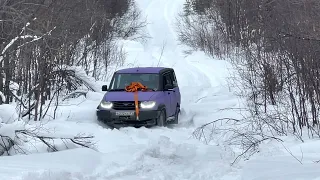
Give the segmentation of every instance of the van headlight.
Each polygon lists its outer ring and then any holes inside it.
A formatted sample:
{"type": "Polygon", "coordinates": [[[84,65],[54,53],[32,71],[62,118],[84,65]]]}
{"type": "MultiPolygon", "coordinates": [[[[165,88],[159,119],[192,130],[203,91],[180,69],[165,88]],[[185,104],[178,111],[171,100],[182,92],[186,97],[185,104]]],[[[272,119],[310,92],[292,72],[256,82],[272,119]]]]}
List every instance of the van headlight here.
{"type": "Polygon", "coordinates": [[[150,109],[154,107],[155,107],[156,103],[155,101],[144,101],[143,103],[142,101],[140,105],[142,109],[150,109]]]}
{"type": "Polygon", "coordinates": [[[104,109],[111,109],[113,107],[113,103],[108,101],[103,101],[100,103],[100,107],[104,109]]]}

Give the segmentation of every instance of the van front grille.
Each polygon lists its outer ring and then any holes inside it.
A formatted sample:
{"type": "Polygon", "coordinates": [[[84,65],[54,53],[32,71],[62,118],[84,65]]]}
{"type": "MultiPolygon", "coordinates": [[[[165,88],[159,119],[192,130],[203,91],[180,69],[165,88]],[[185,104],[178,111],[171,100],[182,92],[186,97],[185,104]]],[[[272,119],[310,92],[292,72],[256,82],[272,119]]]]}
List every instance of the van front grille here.
{"type": "MultiPolygon", "coordinates": [[[[135,110],[135,102],[133,101],[116,101],[114,102],[113,103],[113,109],[118,110],[135,110]]],[[[140,103],[139,101],[139,105],[140,107],[140,103]]]]}

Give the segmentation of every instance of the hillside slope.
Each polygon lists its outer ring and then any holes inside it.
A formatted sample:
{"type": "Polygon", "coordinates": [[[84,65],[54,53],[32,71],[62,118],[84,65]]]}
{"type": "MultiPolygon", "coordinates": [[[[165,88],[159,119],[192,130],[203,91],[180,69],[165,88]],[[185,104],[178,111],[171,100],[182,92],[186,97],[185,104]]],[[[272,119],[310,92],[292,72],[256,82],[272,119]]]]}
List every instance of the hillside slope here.
{"type": "MultiPolygon", "coordinates": [[[[52,180],[56,179],[71,180],[117,180],[147,179],[180,180],[184,179],[199,180],[214,179],[227,180],[254,179],[265,180],[262,178],[275,180],[277,176],[259,176],[258,172],[275,164],[280,165],[275,161],[264,165],[262,160],[253,161],[241,171],[239,166],[231,167],[230,163],[235,159],[233,150],[213,142],[208,145],[192,137],[192,134],[197,127],[217,119],[227,117],[232,119],[240,116],[232,110],[221,111],[221,109],[235,108],[240,107],[239,101],[233,94],[227,82],[231,66],[227,61],[210,59],[203,52],[196,52],[186,57],[183,53],[184,47],[178,44],[174,26],[175,18],[182,7],[184,0],[140,0],[136,2],[147,17],[148,23],[147,30],[151,38],[145,44],[135,41],[122,41],[128,54],[125,66],[119,68],[138,66],[166,66],[175,68],[182,95],[182,102],[183,114],[178,125],[166,127],[144,128],[123,128],[119,130],[106,129],[95,121],[95,109],[104,94],[90,92],[86,98],[81,97],[77,99],[68,101],[62,106],[58,108],[57,115],[58,119],[45,124],[45,128],[54,128],[56,135],[70,136],[80,133],[94,134],[97,151],[86,149],[74,149],[53,153],[45,153],[45,147],[39,146],[36,151],[30,144],[30,155],[24,156],[2,157],[0,163],[0,178],[5,179],[38,180],[52,180]]],[[[311,174],[316,172],[311,168],[311,174]]]]}

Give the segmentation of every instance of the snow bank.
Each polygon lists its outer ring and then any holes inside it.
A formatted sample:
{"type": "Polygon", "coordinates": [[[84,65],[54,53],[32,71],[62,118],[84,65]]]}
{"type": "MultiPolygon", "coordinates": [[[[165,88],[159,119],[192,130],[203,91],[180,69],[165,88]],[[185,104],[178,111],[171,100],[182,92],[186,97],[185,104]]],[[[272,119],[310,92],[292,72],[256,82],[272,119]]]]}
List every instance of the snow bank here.
{"type": "Polygon", "coordinates": [[[16,138],[15,137],[15,132],[18,130],[25,130],[25,123],[21,121],[16,121],[16,122],[8,124],[1,123],[0,126],[0,135],[5,136],[7,136],[11,138],[12,139],[16,138]]]}
{"type": "Polygon", "coordinates": [[[242,174],[242,179],[245,180],[320,180],[320,175],[319,168],[320,164],[313,162],[319,158],[320,153],[311,155],[305,154],[303,158],[303,164],[301,164],[295,159],[292,156],[288,155],[268,157],[263,157],[253,160],[249,161],[244,168],[244,172],[242,174]]]}
{"type": "Polygon", "coordinates": [[[284,143],[276,143],[272,142],[268,143],[264,143],[261,147],[261,153],[256,154],[252,159],[245,164],[242,174],[242,179],[245,180],[310,180],[320,180],[320,174],[319,170],[320,164],[320,154],[319,147],[320,149],[320,144],[318,140],[307,140],[303,143],[292,137],[283,137],[284,143]]]}
{"type": "MultiPolygon", "coordinates": [[[[189,179],[193,180],[204,179],[210,179],[221,178],[227,173],[236,171],[227,164],[231,153],[217,146],[206,146],[200,143],[196,145],[180,138],[180,142],[173,138],[162,135],[164,136],[159,136],[153,135],[153,138],[150,132],[151,138],[145,145],[141,145],[130,146],[131,156],[124,156],[127,160],[127,162],[116,160],[118,168],[112,168],[112,170],[105,166],[100,168],[109,169],[110,171],[103,172],[103,179],[120,179],[124,180],[135,179],[189,179]],[[219,168],[219,171],[214,170],[219,168]]],[[[123,151],[120,152],[115,154],[128,154],[123,151]]]]}
{"type": "Polygon", "coordinates": [[[79,172],[73,173],[66,171],[43,171],[39,172],[31,172],[26,175],[23,176],[18,178],[20,180],[90,180],[97,180],[99,179],[95,177],[91,177],[83,175],[83,173],[79,172]]]}
{"type": "Polygon", "coordinates": [[[19,115],[18,115],[14,106],[13,105],[3,104],[1,105],[0,106],[0,122],[7,123],[11,123],[18,120],[19,119],[19,115]]]}
{"type": "Polygon", "coordinates": [[[93,173],[95,169],[100,163],[101,154],[89,149],[74,149],[74,150],[45,154],[24,155],[8,157],[1,157],[0,165],[0,169],[1,179],[14,179],[29,180],[33,179],[38,180],[57,180],[59,179],[68,180],[80,178],[79,180],[81,180],[81,174],[89,174],[93,173]]]}

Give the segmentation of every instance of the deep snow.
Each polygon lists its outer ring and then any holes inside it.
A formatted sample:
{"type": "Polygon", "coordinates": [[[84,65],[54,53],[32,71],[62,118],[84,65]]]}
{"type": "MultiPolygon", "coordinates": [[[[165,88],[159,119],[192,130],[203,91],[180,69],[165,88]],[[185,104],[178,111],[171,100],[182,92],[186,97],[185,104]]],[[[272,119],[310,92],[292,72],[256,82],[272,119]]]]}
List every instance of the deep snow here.
{"type": "MultiPolygon", "coordinates": [[[[138,4],[148,18],[149,23],[147,30],[152,38],[145,44],[134,41],[122,41],[128,54],[124,67],[141,66],[169,66],[175,69],[182,95],[182,102],[183,114],[178,125],[166,127],[144,128],[123,128],[119,130],[111,130],[96,122],[95,115],[95,109],[104,94],[89,92],[87,98],[81,97],[74,100],[67,101],[58,108],[57,120],[49,121],[42,125],[46,128],[51,129],[55,136],[70,136],[85,133],[95,135],[96,150],[86,149],[74,149],[52,153],[44,153],[46,149],[40,146],[34,147],[28,147],[30,155],[18,155],[10,157],[0,157],[0,179],[39,180],[117,180],[161,179],[166,180],[176,179],[207,180],[217,179],[228,180],[259,180],[320,179],[319,165],[313,162],[320,158],[315,141],[310,141],[306,144],[301,145],[288,137],[286,147],[299,158],[304,151],[303,166],[289,154],[281,145],[271,142],[262,146],[261,153],[246,163],[229,166],[235,157],[233,149],[220,145],[216,140],[207,145],[193,138],[192,134],[196,128],[208,122],[224,117],[235,118],[239,117],[238,113],[232,110],[220,111],[220,109],[241,107],[240,101],[233,93],[227,82],[231,68],[227,61],[210,59],[202,52],[196,52],[186,58],[182,52],[185,47],[178,45],[174,24],[177,13],[182,10],[183,0],[137,0],[138,4]]],[[[12,110],[7,106],[0,106],[0,115],[12,110]]],[[[12,120],[10,115],[1,117],[4,120],[12,120]]]]}

